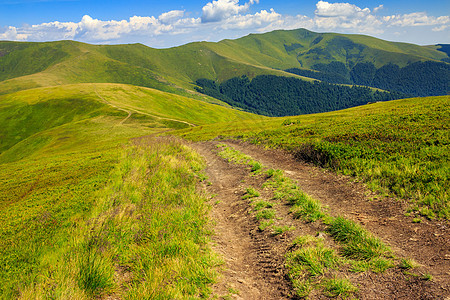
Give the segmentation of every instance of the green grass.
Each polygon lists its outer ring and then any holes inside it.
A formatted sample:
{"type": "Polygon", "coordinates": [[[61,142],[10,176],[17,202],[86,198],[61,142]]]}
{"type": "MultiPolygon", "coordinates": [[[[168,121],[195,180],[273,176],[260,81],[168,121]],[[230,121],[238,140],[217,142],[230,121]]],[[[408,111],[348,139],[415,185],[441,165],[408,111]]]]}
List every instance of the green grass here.
{"type": "Polygon", "coordinates": [[[273,203],[263,200],[258,201],[252,202],[252,206],[254,207],[254,210],[258,211],[267,208],[271,208],[275,205],[273,203]]]}
{"type": "Polygon", "coordinates": [[[265,219],[266,220],[270,220],[275,218],[276,214],[275,210],[266,208],[267,209],[263,209],[257,212],[255,217],[256,217],[257,220],[265,219]]]}
{"type": "MultiPolygon", "coordinates": [[[[297,237],[293,244],[298,248],[286,255],[286,267],[289,273],[289,277],[293,285],[296,295],[303,298],[308,296],[314,289],[321,290],[324,285],[324,293],[329,295],[333,291],[344,291],[344,287],[338,288],[339,284],[337,283],[343,279],[334,279],[334,283],[326,278],[332,270],[338,270],[345,261],[335,250],[324,245],[323,240],[309,235],[297,237]]],[[[347,293],[352,293],[356,290],[348,290],[347,293]]]]}
{"type": "Polygon", "coordinates": [[[287,226],[289,225],[280,226],[274,225],[272,228],[272,234],[275,235],[280,235],[292,230],[296,229],[295,228],[294,226],[287,226]]]}
{"type": "Polygon", "coordinates": [[[281,125],[288,118],[273,118],[266,120],[245,121],[231,124],[217,124],[193,129],[188,132],[184,130],[178,131],[177,135],[194,140],[212,139],[217,136],[228,137],[237,137],[258,144],[286,149],[299,158],[363,180],[374,190],[410,200],[412,209],[429,218],[450,218],[450,206],[448,197],[449,183],[449,127],[450,121],[449,96],[398,100],[382,103],[377,103],[330,113],[289,117],[290,122],[295,122],[290,126],[281,125]]]}
{"type": "Polygon", "coordinates": [[[408,270],[416,268],[420,266],[417,262],[412,259],[408,259],[402,258],[400,262],[399,267],[402,269],[408,270]]]}
{"type": "Polygon", "coordinates": [[[369,260],[381,257],[389,254],[390,250],[377,238],[372,235],[358,224],[354,222],[341,217],[336,217],[329,223],[328,231],[332,237],[343,245],[342,252],[344,256],[359,260],[369,260]]]}
{"type": "MultiPolygon", "coordinates": [[[[324,245],[324,239],[307,235],[297,237],[292,244],[298,248],[286,255],[286,266],[289,272],[289,276],[293,284],[296,295],[300,297],[308,297],[313,290],[319,290],[324,296],[346,298],[350,297],[359,290],[345,277],[345,271],[349,265],[359,265],[361,269],[360,272],[364,272],[370,270],[376,273],[383,272],[388,268],[394,267],[391,261],[384,259],[377,259],[371,262],[371,266],[361,266],[368,263],[364,261],[358,261],[346,258],[333,249],[324,245]]],[[[357,270],[349,270],[354,272],[357,270]]]]}
{"type": "Polygon", "coordinates": [[[108,175],[118,159],[114,151],[103,151],[88,153],[84,152],[56,157],[46,157],[32,161],[26,160],[2,165],[0,176],[0,203],[1,209],[0,242],[0,280],[3,284],[0,288],[0,296],[7,298],[15,298],[28,286],[36,283],[39,274],[47,274],[46,267],[42,265],[44,260],[48,259],[58,267],[59,262],[54,260],[53,255],[57,255],[61,248],[69,242],[72,228],[78,221],[80,217],[88,213],[96,200],[95,192],[108,181],[108,175]]]}
{"type": "Polygon", "coordinates": [[[336,297],[340,296],[345,299],[351,296],[351,294],[357,291],[357,288],[351,284],[351,282],[347,279],[341,279],[335,278],[337,279],[331,279],[327,281],[324,285],[325,296],[326,295],[332,297],[336,297]]]}
{"type": "Polygon", "coordinates": [[[250,171],[255,175],[260,174],[263,170],[264,166],[259,162],[237,150],[231,147],[229,147],[225,144],[218,144],[217,147],[220,151],[219,150],[218,155],[225,159],[229,162],[232,162],[238,164],[242,164],[247,165],[250,167],[250,171]]]}
{"type": "MultiPolygon", "coordinates": [[[[3,283],[0,292],[3,297],[16,297],[87,298],[104,296],[109,294],[134,299],[150,296],[157,299],[176,298],[187,298],[201,295],[207,297],[215,275],[212,269],[216,262],[208,247],[209,230],[207,226],[205,199],[198,195],[196,186],[203,163],[198,155],[176,140],[156,140],[136,146],[130,145],[120,151],[120,162],[112,169],[116,160],[107,164],[105,160],[99,160],[100,165],[93,165],[89,157],[85,158],[95,170],[94,182],[72,184],[57,194],[49,188],[48,179],[43,190],[45,197],[38,204],[36,196],[27,198],[28,211],[22,213],[23,202],[8,205],[9,221],[2,226],[1,262],[3,267],[0,274],[3,283]],[[130,274],[124,283],[114,279],[126,276],[124,272],[130,274]],[[76,195],[80,198],[68,198],[67,194],[76,195]],[[104,174],[98,172],[103,164],[104,174]],[[59,198],[62,203],[54,201],[59,198]],[[121,284],[128,286],[125,290],[121,284]]],[[[71,170],[65,170],[68,174],[77,175],[71,170]]],[[[63,175],[58,168],[55,175],[63,175]]]]}
{"type": "Polygon", "coordinates": [[[294,252],[290,253],[287,259],[287,263],[292,273],[291,274],[302,271],[308,272],[308,275],[313,277],[318,276],[324,275],[328,268],[332,268],[337,266],[339,258],[333,249],[328,248],[321,246],[316,247],[308,247],[302,248],[294,252]],[[300,269],[296,270],[295,264],[300,269]]]}
{"type": "Polygon", "coordinates": [[[422,275],[422,279],[426,281],[431,281],[433,280],[433,276],[431,274],[427,273],[426,273],[422,275]]]}
{"type": "Polygon", "coordinates": [[[251,187],[249,187],[248,189],[247,187],[245,194],[242,198],[243,200],[252,198],[259,197],[260,195],[260,193],[255,189],[251,187]]]}
{"type": "MultiPolygon", "coordinates": [[[[135,112],[123,123],[128,113],[106,104],[97,94],[104,92],[109,101],[114,102],[113,89],[118,97],[127,98],[124,94],[129,93],[130,104],[134,97],[148,96],[147,101],[158,101],[171,95],[157,92],[152,99],[152,91],[120,85],[92,85],[88,84],[36,89],[0,96],[1,122],[6,122],[1,130],[3,151],[0,155],[0,279],[0,298],[33,298],[84,299],[115,294],[137,299],[153,293],[155,297],[178,298],[207,295],[214,275],[211,269],[215,261],[207,247],[206,209],[205,200],[197,194],[196,181],[206,177],[198,172],[203,165],[198,155],[176,141],[162,142],[158,140],[149,143],[136,141],[138,146],[121,146],[131,138],[153,134],[176,127],[181,123],[170,115],[153,116],[150,106],[135,112]],[[174,118],[170,123],[164,118],[174,118]]],[[[204,108],[186,100],[177,102],[178,107],[184,110],[204,108]]],[[[200,112],[188,121],[209,122],[210,115],[202,119],[200,112]]],[[[225,119],[231,117],[224,112],[225,119]]]]}
{"type": "Polygon", "coordinates": [[[275,199],[281,199],[287,201],[292,206],[291,211],[295,218],[302,218],[307,221],[312,222],[319,220],[325,216],[324,210],[320,202],[301,191],[295,182],[289,178],[285,176],[281,170],[276,170],[268,169],[266,174],[269,178],[263,186],[269,186],[275,189],[275,199]]]}
{"type": "Polygon", "coordinates": [[[258,228],[261,231],[263,231],[269,227],[273,227],[275,221],[272,219],[268,220],[262,220],[259,225],[258,228]]]}

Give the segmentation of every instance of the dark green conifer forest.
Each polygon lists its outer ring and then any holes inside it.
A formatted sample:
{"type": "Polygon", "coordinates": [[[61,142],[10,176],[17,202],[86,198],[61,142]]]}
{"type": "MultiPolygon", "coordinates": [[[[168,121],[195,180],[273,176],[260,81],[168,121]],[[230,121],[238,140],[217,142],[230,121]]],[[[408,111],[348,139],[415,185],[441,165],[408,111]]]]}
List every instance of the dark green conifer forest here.
{"type": "Polygon", "coordinates": [[[219,99],[233,106],[238,107],[247,111],[268,116],[286,116],[324,112],[337,110],[366,104],[370,102],[386,101],[395,99],[404,98],[405,94],[374,91],[371,88],[355,86],[352,87],[332,84],[317,81],[313,83],[290,77],[283,77],[271,75],[260,75],[251,80],[246,76],[232,78],[220,84],[214,81],[206,79],[200,79],[195,82],[198,86],[197,91],[219,99]]]}

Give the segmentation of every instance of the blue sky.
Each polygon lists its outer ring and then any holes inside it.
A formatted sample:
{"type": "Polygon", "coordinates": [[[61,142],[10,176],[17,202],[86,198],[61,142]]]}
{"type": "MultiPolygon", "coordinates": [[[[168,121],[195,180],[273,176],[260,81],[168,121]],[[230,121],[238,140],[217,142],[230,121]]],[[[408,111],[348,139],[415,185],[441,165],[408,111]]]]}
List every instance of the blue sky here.
{"type": "Polygon", "coordinates": [[[0,40],[35,41],[47,41],[68,39],[97,44],[142,43],[152,47],[162,48],[175,46],[194,41],[216,41],[226,38],[236,38],[252,33],[260,33],[278,29],[306,28],[313,31],[365,34],[388,40],[423,44],[450,43],[450,0],[421,1],[411,0],[347,1],[295,0],[276,1],[272,0],[238,0],[144,1],[130,0],[126,1],[70,0],[0,0],[0,40]]]}

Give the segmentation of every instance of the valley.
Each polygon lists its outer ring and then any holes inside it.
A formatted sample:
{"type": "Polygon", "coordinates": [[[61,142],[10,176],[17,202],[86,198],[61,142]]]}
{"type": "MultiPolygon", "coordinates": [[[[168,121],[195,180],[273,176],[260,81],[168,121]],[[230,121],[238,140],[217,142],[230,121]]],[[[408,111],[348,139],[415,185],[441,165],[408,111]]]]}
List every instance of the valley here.
{"type": "Polygon", "coordinates": [[[165,49],[155,49],[139,44],[117,45],[93,45],[70,41],[38,43],[0,41],[0,283],[1,299],[344,299],[447,299],[450,294],[450,227],[449,179],[450,69],[445,45],[427,46],[390,42],[367,36],[320,33],[299,29],[274,31],[215,43],[201,42],[165,49]]]}

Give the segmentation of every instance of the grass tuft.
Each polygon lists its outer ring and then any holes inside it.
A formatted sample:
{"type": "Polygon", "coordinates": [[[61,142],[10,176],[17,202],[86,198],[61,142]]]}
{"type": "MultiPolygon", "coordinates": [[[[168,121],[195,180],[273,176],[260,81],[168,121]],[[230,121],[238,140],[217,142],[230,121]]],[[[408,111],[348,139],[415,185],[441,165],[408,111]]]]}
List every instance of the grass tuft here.
{"type": "Polygon", "coordinates": [[[433,276],[431,274],[427,273],[426,273],[422,275],[422,279],[426,281],[431,281],[433,280],[433,276]]]}
{"type": "Polygon", "coordinates": [[[259,220],[263,219],[268,220],[274,219],[276,214],[275,210],[266,208],[266,209],[261,210],[256,213],[256,219],[259,220]]]}
{"type": "Polygon", "coordinates": [[[114,270],[112,262],[100,252],[95,249],[86,249],[86,253],[81,253],[78,263],[78,283],[80,288],[86,291],[87,295],[95,297],[100,295],[114,286],[114,270]]]}
{"type": "Polygon", "coordinates": [[[325,294],[326,295],[330,297],[339,297],[339,296],[345,299],[351,296],[351,294],[352,294],[358,290],[355,286],[353,286],[349,280],[345,278],[342,279],[336,278],[329,280],[325,282],[324,286],[324,290],[325,294]]]}
{"type": "Polygon", "coordinates": [[[272,234],[275,235],[280,235],[285,233],[286,232],[293,230],[295,230],[295,227],[293,226],[283,225],[285,226],[273,226],[272,229],[272,234]]]}
{"type": "Polygon", "coordinates": [[[272,219],[268,220],[265,220],[261,221],[258,227],[259,230],[262,231],[263,231],[274,224],[274,220],[272,219]]]}
{"type": "Polygon", "coordinates": [[[274,206],[273,203],[267,201],[261,200],[260,201],[254,202],[252,204],[254,208],[254,210],[258,211],[267,208],[272,208],[274,206]]]}
{"type": "Polygon", "coordinates": [[[399,267],[402,269],[408,270],[412,269],[417,268],[420,266],[415,260],[411,259],[407,259],[403,258],[403,260],[402,258],[399,264],[399,267]]]}
{"type": "Polygon", "coordinates": [[[250,187],[246,189],[246,193],[245,194],[242,198],[243,200],[252,198],[259,197],[260,195],[260,193],[255,189],[251,187],[250,187]]]}
{"type": "Polygon", "coordinates": [[[298,277],[304,277],[305,275],[314,277],[315,276],[324,275],[328,268],[333,268],[339,265],[340,259],[333,249],[325,247],[320,239],[307,237],[306,236],[304,246],[297,250],[288,254],[286,260],[286,265],[290,272],[291,277],[295,278],[298,277]],[[305,244],[311,244],[312,245],[305,245],[305,244]]]}
{"type": "Polygon", "coordinates": [[[379,239],[375,237],[358,224],[354,222],[341,217],[337,217],[332,220],[328,227],[328,231],[335,240],[343,244],[342,253],[347,257],[360,260],[366,260],[366,261],[386,255],[391,251],[388,247],[383,244],[379,239]]]}

